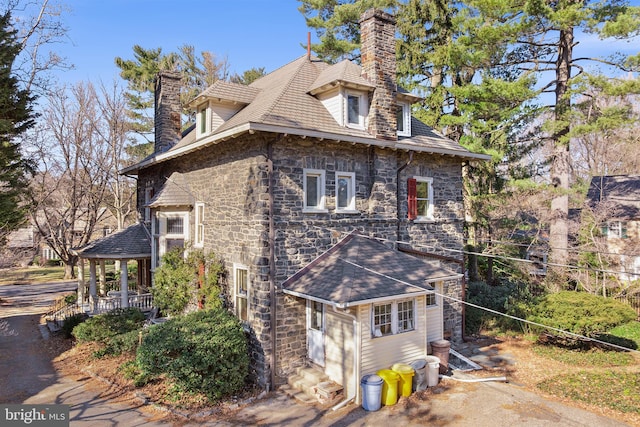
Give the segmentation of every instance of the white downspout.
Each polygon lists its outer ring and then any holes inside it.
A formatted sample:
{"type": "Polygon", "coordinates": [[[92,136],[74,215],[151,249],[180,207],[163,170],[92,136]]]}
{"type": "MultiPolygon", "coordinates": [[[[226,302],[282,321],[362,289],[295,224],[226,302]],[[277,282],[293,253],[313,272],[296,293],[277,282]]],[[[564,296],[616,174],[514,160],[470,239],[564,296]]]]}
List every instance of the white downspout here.
{"type": "Polygon", "coordinates": [[[343,315],[352,319],[353,329],[353,338],[355,342],[354,349],[353,366],[354,376],[353,381],[355,388],[355,394],[352,396],[347,398],[333,407],[332,410],[335,411],[341,408],[353,400],[358,401],[360,393],[359,390],[360,390],[358,380],[360,367],[358,361],[360,360],[359,356],[360,348],[358,337],[358,330],[357,326],[358,324],[356,315],[351,314],[346,309],[343,311],[338,311],[335,305],[332,305],[333,311],[339,315],[343,315]]]}

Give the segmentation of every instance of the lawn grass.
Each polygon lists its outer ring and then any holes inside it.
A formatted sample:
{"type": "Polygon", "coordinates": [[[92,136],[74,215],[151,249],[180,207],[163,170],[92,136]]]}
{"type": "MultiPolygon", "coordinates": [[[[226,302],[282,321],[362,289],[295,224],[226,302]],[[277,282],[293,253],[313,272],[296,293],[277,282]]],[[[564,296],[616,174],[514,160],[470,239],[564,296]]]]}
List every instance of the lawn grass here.
{"type": "Polygon", "coordinates": [[[612,329],[608,333],[611,335],[627,339],[633,341],[637,344],[637,349],[640,349],[640,321],[633,321],[626,324],[617,327],[612,329]]]}
{"type": "MultiPolygon", "coordinates": [[[[567,373],[558,375],[547,379],[536,385],[541,391],[604,408],[608,408],[626,413],[640,414],[640,357],[637,352],[613,351],[607,351],[597,348],[586,350],[573,350],[551,345],[534,344],[533,351],[538,355],[564,363],[570,367],[579,369],[567,369],[567,373]]],[[[607,334],[637,343],[640,349],[640,322],[633,321],[610,330],[607,334]]]]}
{"type": "Polygon", "coordinates": [[[3,269],[0,273],[0,285],[13,284],[32,284],[49,282],[62,281],[64,277],[64,267],[60,266],[53,266],[51,267],[31,267],[19,268],[3,269]]]}
{"type": "Polygon", "coordinates": [[[607,370],[605,371],[580,371],[548,379],[538,384],[538,388],[548,393],[566,397],[601,407],[606,407],[626,413],[635,413],[640,414],[640,371],[627,372],[607,370]]]}
{"type": "Polygon", "coordinates": [[[637,362],[636,358],[629,352],[609,351],[605,351],[601,349],[579,350],[571,350],[551,345],[545,345],[537,344],[533,346],[533,351],[537,354],[544,357],[565,363],[572,366],[595,368],[605,368],[629,366],[636,364],[637,362]]]}

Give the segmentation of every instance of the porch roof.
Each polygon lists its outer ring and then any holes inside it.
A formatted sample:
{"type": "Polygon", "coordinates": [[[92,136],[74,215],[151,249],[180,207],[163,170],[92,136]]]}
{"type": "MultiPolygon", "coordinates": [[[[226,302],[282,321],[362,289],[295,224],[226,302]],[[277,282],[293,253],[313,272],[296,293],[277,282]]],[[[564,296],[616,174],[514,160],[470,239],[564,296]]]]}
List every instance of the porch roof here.
{"type": "Polygon", "coordinates": [[[91,259],[145,259],[151,257],[151,237],[146,227],[143,223],[138,223],[124,229],[97,240],[90,242],[85,247],[73,249],[80,258],[91,259]]]}
{"type": "Polygon", "coordinates": [[[421,295],[433,292],[433,288],[428,284],[443,280],[459,279],[462,275],[442,267],[438,261],[431,261],[398,251],[370,238],[353,233],[339,242],[326,252],[286,280],[282,285],[284,293],[322,302],[342,308],[378,301],[421,295]]]}

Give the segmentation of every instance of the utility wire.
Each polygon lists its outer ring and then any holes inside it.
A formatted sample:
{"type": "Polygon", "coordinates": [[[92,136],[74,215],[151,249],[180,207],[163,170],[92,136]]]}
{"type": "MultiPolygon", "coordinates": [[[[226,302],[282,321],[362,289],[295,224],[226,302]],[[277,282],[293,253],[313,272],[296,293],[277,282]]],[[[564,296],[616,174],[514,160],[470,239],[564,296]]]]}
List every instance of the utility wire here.
{"type": "MultiPolygon", "coordinates": [[[[572,252],[585,253],[595,253],[605,255],[628,256],[637,256],[635,255],[609,252],[605,252],[594,250],[583,249],[573,248],[565,248],[549,247],[549,249],[556,250],[563,250],[572,252]]],[[[515,246],[520,247],[526,247],[537,246],[534,244],[530,244],[518,243],[506,241],[495,240],[483,239],[476,239],[477,242],[491,243],[499,245],[515,246]]]]}
{"type": "MultiPolygon", "coordinates": [[[[618,345],[567,331],[554,327],[531,321],[504,313],[468,302],[446,295],[433,291],[435,295],[469,306],[486,311],[515,320],[537,326],[546,329],[551,330],[573,337],[595,342],[621,350],[640,353],[640,351],[628,348],[618,345]]],[[[356,267],[402,284],[422,288],[422,286],[415,285],[410,283],[393,277],[350,261],[344,261],[356,267]]]]}

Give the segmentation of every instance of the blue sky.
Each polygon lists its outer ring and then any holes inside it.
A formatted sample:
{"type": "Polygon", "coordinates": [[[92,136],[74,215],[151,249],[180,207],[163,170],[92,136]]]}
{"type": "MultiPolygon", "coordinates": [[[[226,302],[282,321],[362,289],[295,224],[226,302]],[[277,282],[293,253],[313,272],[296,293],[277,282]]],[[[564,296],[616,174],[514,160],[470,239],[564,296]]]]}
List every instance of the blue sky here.
{"type": "MultiPolygon", "coordinates": [[[[147,49],[161,47],[165,53],[175,51],[184,44],[193,45],[198,53],[205,50],[213,52],[219,59],[227,57],[231,73],[240,73],[254,67],[264,67],[269,72],[305,54],[308,30],[303,16],[297,9],[300,3],[296,0],[131,0],[60,0],[70,8],[61,18],[69,29],[67,42],[55,46],[55,50],[75,66],[74,70],[57,74],[61,81],[71,83],[84,80],[109,82],[120,79],[114,61],[115,56],[133,60],[133,45],[138,44],[147,49]]],[[[637,38],[633,43],[605,41],[583,37],[577,51],[582,55],[606,55],[620,49],[627,53],[638,52],[640,44],[637,38]]],[[[630,4],[639,5],[640,0],[632,0],[630,4]]],[[[315,32],[311,31],[312,41],[316,41],[315,32]]]]}
{"type": "Polygon", "coordinates": [[[138,44],[147,49],[161,47],[164,53],[175,51],[184,44],[193,45],[198,53],[207,49],[221,58],[226,56],[232,73],[240,73],[254,67],[264,67],[269,72],[305,54],[308,30],[303,16],[297,9],[300,3],[295,0],[190,0],[181,2],[177,0],[62,0],[71,8],[62,18],[69,30],[67,43],[57,45],[55,49],[71,63],[75,65],[75,69],[58,75],[62,81],[73,82],[84,80],[109,82],[120,77],[113,59],[117,56],[127,59],[133,59],[132,45],[138,44]]]}

